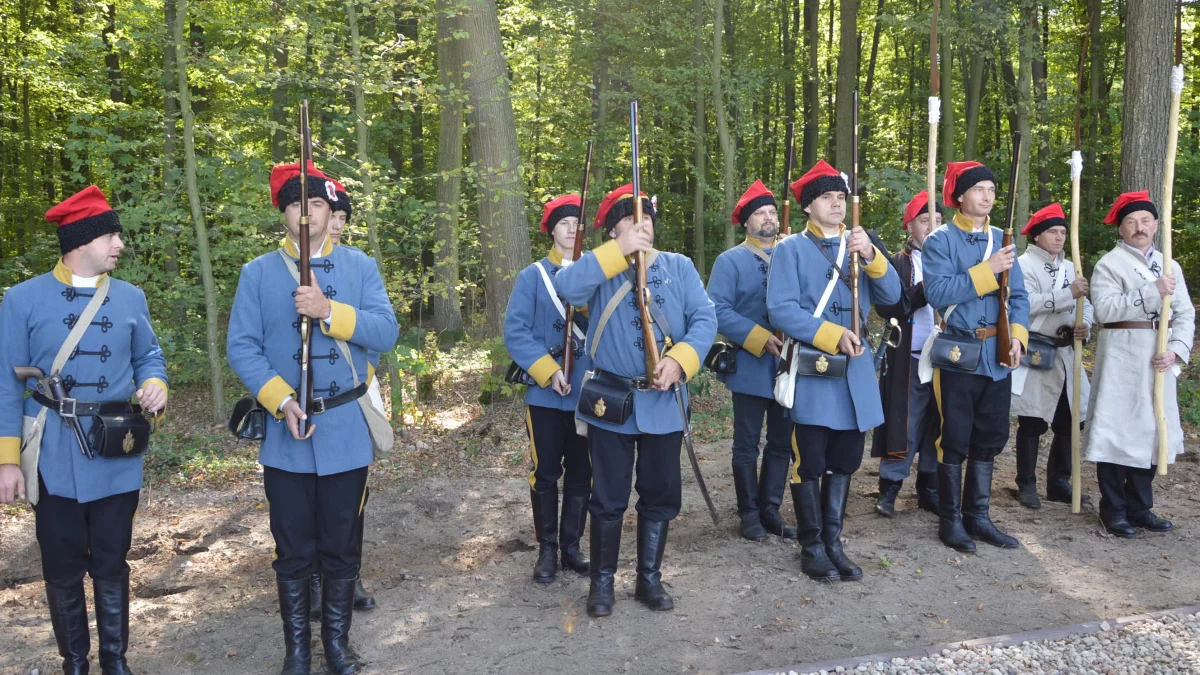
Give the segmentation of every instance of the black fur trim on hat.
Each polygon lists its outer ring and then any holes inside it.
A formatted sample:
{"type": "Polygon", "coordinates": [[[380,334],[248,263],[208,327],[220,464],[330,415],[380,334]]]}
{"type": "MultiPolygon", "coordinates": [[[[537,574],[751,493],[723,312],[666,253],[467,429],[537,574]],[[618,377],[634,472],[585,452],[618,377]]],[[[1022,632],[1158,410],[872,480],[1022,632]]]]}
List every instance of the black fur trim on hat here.
{"type": "Polygon", "coordinates": [[[1038,223],[1031,228],[1029,238],[1036,239],[1039,235],[1056,226],[1069,227],[1066,219],[1054,217],[1038,223]]]}
{"type": "Polygon", "coordinates": [[[571,204],[564,204],[551,211],[547,220],[547,232],[553,239],[553,232],[559,221],[565,218],[572,217],[580,218],[582,212],[579,205],[571,204]]]}
{"type": "MultiPolygon", "coordinates": [[[[288,205],[300,200],[300,180],[298,176],[288,180],[279,190],[277,200],[280,213],[285,211],[288,205]]],[[[309,175],[308,180],[308,198],[322,198],[334,208],[334,203],[330,201],[326,192],[326,179],[309,175]]]]}
{"type": "Polygon", "coordinates": [[[348,195],[344,192],[339,190],[335,192],[339,201],[331,204],[331,212],[345,212],[346,214],[347,223],[349,223],[352,218],[353,211],[351,201],[348,195]]]}
{"type": "MultiPolygon", "coordinates": [[[[623,218],[634,214],[634,204],[632,198],[625,198],[618,201],[612,206],[606,215],[604,225],[606,232],[611,232],[617,223],[623,218]]],[[[653,223],[656,223],[656,212],[649,198],[642,197],[643,213],[650,215],[653,223]]]]}
{"type": "Polygon", "coordinates": [[[773,195],[762,195],[750,201],[742,207],[738,214],[739,223],[744,226],[751,215],[759,209],[767,205],[778,206],[777,202],[773,195]]]}
{"type": "Polygon", "coordinates": [[[119,233],[123,231],[118,214],[111,210],[100,214],[92,216],[58,227],[57,232],[60,243],[61,254],[65,254],[75,249],[88,244],[94,240],[106,234],[113,233],[119,233]]]}
{"type": "Polygon", "coordinates": [[[1157,209],[1153,203],[1149,201],[1135,201],[1124,206],[1117,214],[1117,224],[1120,225],[1124,218],[1133,212],[1145,210],[1151,213],[1156,220],[1160,217],[1157,209]]]}
{"type": "Polygon", "coordinates": [[[993,172],[986,166],[981,166],[968,169],[958,176],[955,182],[954,192],[952,196],[956,202],[960,201],[963,194],[976,184],[985,180],[990,180],[998,186],[999,184],[997,179],[993,172]]]}
{"type": "Polygon", "coordinates": [[[827,192],[842,192],[847,195],[851,194],[844,178],[840,176],[823,176],[813,180],[804,186],[801,192],[800,199],[800,206],[801,210],[806,208],[818,197],[827,192]]]}

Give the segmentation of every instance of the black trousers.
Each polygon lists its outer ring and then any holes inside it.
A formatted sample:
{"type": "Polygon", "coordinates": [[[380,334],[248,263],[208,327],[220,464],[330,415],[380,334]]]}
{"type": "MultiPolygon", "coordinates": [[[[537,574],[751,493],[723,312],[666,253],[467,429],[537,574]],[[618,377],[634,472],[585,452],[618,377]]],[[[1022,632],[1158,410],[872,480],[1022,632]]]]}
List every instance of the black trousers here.
{"type": "Polygon", "coordinates": [[[593,479],[589,511],[594,520],[620,520],[627,508],[636,469],[636,481],[633,485],[638,494],[636,511],[646,519],[656,521],[671,521],[680,512],[682,497],[680,466],[682,431],[663,435],[639,434],[621,434],[590,426],[588,437],[593,479]]]}
{"type": "MultiPolygon", "coordinates": [[[[1052,428],[1054,435],[1047,461],[1047,480],[1051,483],[1061,478],[1071,479],[1071,431],[1072,415],[1065,385],[1058,401],[1052,422],[1048,424],[1041,417],[1018,416],[1017,435],[1039,438],[1052,428]]],[[[1036,480],[1034,476],[1023,476],[1019,469],[1016,481],[1019,485],[1036,480]]]]}
{"type": "Polygon", "coordinates": [[[1152,483],[1156,474],[1156,467],[1139,468],[1104,462],[1097,462],[1096,469],[1101,497],[1100,504],[1101,517],[1110,522],[1115,517],[1124,515],[1131,518],[1135,518],[1151,510],[1153,503],[1152,483]]]}
{"type": "Polygon", "coordinates": [[[934,390],[941,421],[941,432],[936,445],[940,463],[960,465],[968,458],[975,461],[990,462],[1002,451],[1009,438],[1009,414],[1011,406],[1011,375],[1000,381],[995,381],[986,376],[934,368],[934,390]]]}
{"type": "Polygon", "coordinates": [[[733,392],[732,399],[734,417],[733,428],[732,467],[744,466],[753,469],[758,465],[759,445],[765,416],[767,429],[766,444],[763,450],[764,463],[773,459],[786,462],[790,456],[790,436],[791,424],[787,410],[772,399],[733,392]]]}
{"type": "Polygon", "coordinates": [[[537,406],[527,406],[526,427],[530,442],[531,469],[528,476],[529,487],[535,492],[557,492],[558,478],[563,477],[563,493],[587,493],[591,488],[592,471],[588,455],[588,439],[576,433],[574,411],[553,409],[537,406]]]}
{"type": "Polygon", "coordinates": [[[791,439],[793,458],[791,481],[795,483],[818,480],[827,473],[851,475],[861,466],[865,442],[865,433],[857,430],[836,430],[819,426],[794,424],[791,439]]]}
{"type": "Polygon", "coordinates": [[[305,473],[295,473],[264,466],[264,488],[269,503],[270,527],[276,543],[276,558],[272,566],[279,581],[294,581],[306,579],[312,574],[315,553],[322,575],[334,579],[351,579],[359,574],[361,559],[357,527],[366,498],[367,467],[327,476],[305,473]]]}
{"type": "Polygon", "coordinates": [[[41,554],[43,576],[46,583],[66,588],[81,583],[85,574],[104,581],[120,581],[128,577],[129,567],[126,558],[131,546],[133,523],[140,497],[139,490],[123,493],[84,503],[49,494],[39,474],[40,499],[35,508],[35,531],[41,554]]]}

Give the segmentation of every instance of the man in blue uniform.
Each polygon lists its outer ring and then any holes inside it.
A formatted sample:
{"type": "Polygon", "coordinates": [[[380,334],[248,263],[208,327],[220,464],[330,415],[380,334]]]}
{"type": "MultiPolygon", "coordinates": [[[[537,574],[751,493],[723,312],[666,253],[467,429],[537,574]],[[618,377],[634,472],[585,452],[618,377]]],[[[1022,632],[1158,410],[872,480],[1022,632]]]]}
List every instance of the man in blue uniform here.
{"type": "Polygon", "coordinates": [[[89,458],[68,423],[73,411],[89,439],[97,415],[134,415],[128,401],[135,395],[144,412],[162,412],[167,400],[165,360],[152,327],[145,297],[141,289],[110,277],[123,249],[120,220],[97,187],[91,186],[47,211],[46,220],[56,223],[62,257],[53,270],[10,288],[0,305],[0,504],[9,504],[27,496],[35,508],[36,530],[51,621],[65,675],[88,674],[90,644],[83,575],[92,576],[101,669],[107,675],[128,675],[127,654],[129,627],[129,568],[127,560],[142,479],[144,446],[124,445],[116,455],[97,452],[89,458]],[[31,381],[21,382],[13,369],[30,365],[51,376],[59,362],[70,406],[59,407],[31,381]],[[98,293],[100,306],[75,347],[59,357],[68,337],[98,293]],[[39,444],[31,431],[40,414],[42,432],[39,444]]]}
{"type": "Polygon", "coordinates": [[[298,287],[292,272],[298,258],[300,176],[298,164],[276,166],[271,175],[272,201],[283,214],[288,234],[280,248],[243,265],[230,319],[227,355],[232,369],[276,420],[268,424],[259,459],[264,468],[264,487],[270,507],[271,530],[276,543],[275,573],[284,628],[285,656],[283,674],[308,673],[311,669],[309,588],[314,552],[319,559],[323,582],[321,634],[328,671],[341,675],[358,672],[362,666],[349,644],[353,598],[361,561],[357,527],[365,497],[368,468],[373,458],[373,440],[358,399],[366,393],[370,354],[391,350],[398,336],[397,321],[375,262],[354,248],[333,245],[327,234],[330,206],[337,199],[335,185],[310,164],[308,189],[310,217],[311,275],[310,284],[298,287]],[[320,329],[313,332],[311,369],[316,399],[308,412],[300,409],[292,383],[299,382],[300,322],[303,317],[314,319],[320,329]],[[310,419],[309,433],[299,436],[299,420],[310,419]]]}
{"type": "Polygon", "coordinates": [[[654,205],[642,195],[643,221],[636,224],[633,188],[628,184],[606,195],[599,207],[594,226],[603,227],[611,240],[560,271],[555,280],[560,295],[570,304],[589,306],[588,352],[594,363],[594,376],[581,389],[577,417],[587,425],[594,486],[589,506],[591,516],[591,581],[586,610],[594,617],[611,615],[622,523],[636,467],[638,534],[636,599],[654,611],[673,610],[673,601],[661,584],[661,567],[670,521],[678,515],[681,504],[680,455],[684,420],[675,389],[696,374],[716,335],[716,314],[690,258],[653,249],[654,205]],[[645,252],[654,335],[663,356],[652,372],[647,372],[644,337],[630,256],[645,252]]]}
{"type": "Polygon", "coordinates": [[[790,487],[797,516],[802,572],[814,580],[861,580],[862,570],[845,555],[840,539],[851,478],[861,464],[866,431],[882,423],[883,412],[871,354],[864,347],[863,338],[852,331],[851,255],[857,253],[861,258],[859,319],[865,327],[871,303],[892,304],[901,298],[901,286],[896,272],[862,227],[846,227],[847,179],[823,160],[791,186],[798,203],[810,219],[805,232],[782,241],[774,253],[767,294],[767,307],[772,323],[797,343],[788,372],[795,374],[795,399],[791,408],[793,464],[790,487]]]}
{"type": "Polygon", "coordinates": [[[738,202],[732,215],[733,226],[744,226],[746,236],[743,243],[718,255],[711,272],[707,289],[717,315],[719,333],[737,344],[735,373],[717,375],[732,393],[734,428],[732,452],[732,470],[742,537],[757,541],[766,540],[768,533],[789,538],[795,536],[796,529],[786,526],[779,510],[786,483],[790,456],[789,437],[791,426],[787,411],[774,400],[772,389],[782,343],[769,322],[766,307],[766,287],[772,254],[780,228],[775,196],[757,179],[738,202]],[[757,465],[764,415],[767,421],[767,437],[760,471],[757,465]]]}
{"type": "Polygon", "coordinates": [[[984,165],[968,161],[948,164],[942,194],[947,206],[960,210],[950,223],[938,228],[926,240],[924,248],[925,296],[944,321],[943,345],[954,344],[948,360],[934,357],[939,348],[932,338],[922,357],[923,380],[929,374],[924,362],[931,360],[933,385],[941,422],[941,432],[937,442],[938,456],[939,538],[947,546],[964,553],[975,551],[975,538],[1002,548],[1017,548],[1018,541],[999,530],[989,517],[994,457],[1002,451],[1008,439],[1011,396],[1011,371],[997,359],[997,323],[1000,311],[999,274],[1009,270],[1011,343],[1003,346],[1016,364],[1028,342],[1029,303],[1021,268],[1015,264],[1015,246],[1003,246],[1003,231],[990,225],[990,214],[995,202],[996,176],[984,165]],[[970,364],[962,355],[981,348],[978,364],[970,364]],[[968,463],[964,480],[962,464],[968,463]]]}
{"type": "Polygon", "coordinates": [[[885,414],[883,423],[874,430],[872,456],[880,458],[879,494],[875,506],[876,512],[886,517],[895,516],[895,501],[904,480],[909,476],[915,457],[920,456],[916,486],[919,508],[937,514],[937,461],[935,443],[938,433],[938,420],[931,383],[922,383],[918,375],[919,354],[934,325],[934,313],[925,298],[923,246],[926,237],[942,223],[942,206],[938,204],[931,220],[928,208],[928,193],[922,189],[906,206],[901,227],[910,233],[905,248],[889,257],[904,287],[901,301],[893,305],[877,305],[877,312],[885,319],[896,319],[902,327],[900,339],[896,347],[887,347],[887,366],[879,379],[885,414]]]}
{"type": "Polygon", "coordinates": [[[574,413],[584,372],[592,367],[584,348],[583,337],[588,325],[580,310],[574,313],[571,344],[564,344],[567,310],[553,286],[553,278],[572,261],[576,233],[581,215],[580,195],[568,194],[549,201],[545,206],[540,230],[549,235],[553,244],[547,256],[524,269],[517,278],[505,315],[505,345],[511,357],[535,382],[526,391],[526,426],[530,441],[531,468],[529,479],[535,534],[540,547],[532,578],[539,583],[551,583],[556,576],[560,540],[562,567],[585,575],[589,569],[578,544],[585,523],[591,488],[591,469],[587,453],[587,439],[576,433],[574,413]],[[563,350],[572,348],[574,361],[568,379],[561,366],[563,350]],[[558,479],[563,476],[561,522],[558,503],[558,479]]]}

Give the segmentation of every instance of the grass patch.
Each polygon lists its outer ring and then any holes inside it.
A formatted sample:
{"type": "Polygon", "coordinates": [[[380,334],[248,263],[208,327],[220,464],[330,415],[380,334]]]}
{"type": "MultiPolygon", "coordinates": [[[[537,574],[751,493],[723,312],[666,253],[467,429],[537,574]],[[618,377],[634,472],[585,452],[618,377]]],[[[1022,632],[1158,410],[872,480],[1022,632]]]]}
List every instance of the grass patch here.
{"type": "Polygon", "coordinates": [[[202,431],[197,433],[161,432],[154,434],[145,458],[145,474],[148,482],[178,484],[191,484],[209,481],[224,482],[247,478],[256,471],[258,444],[244,444],[232,446],[228,434],[222,435],[202,431]]]}

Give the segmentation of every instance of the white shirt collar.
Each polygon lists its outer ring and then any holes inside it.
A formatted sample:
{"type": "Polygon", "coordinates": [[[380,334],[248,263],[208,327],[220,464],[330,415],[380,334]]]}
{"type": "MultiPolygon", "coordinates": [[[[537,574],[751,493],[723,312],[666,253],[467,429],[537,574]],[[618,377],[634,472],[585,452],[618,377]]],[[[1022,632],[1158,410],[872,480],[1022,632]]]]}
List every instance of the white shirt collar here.
{"type": "Polygon", "coordinates": [[[101,275],[90,277],[82,277],[72,274],[72,286],[83,288],[96,288],[101,275]]]}
{"type": "Polygon", "coordinates": [[[1146,253],[1144,253],[1136,247],[1130,245],[1120,238],[1119,243],[1130,251],[1141,257],[1148,262],[1152,260],[1155,253],[1155,249],[1153,243],[1146,253]]]}

